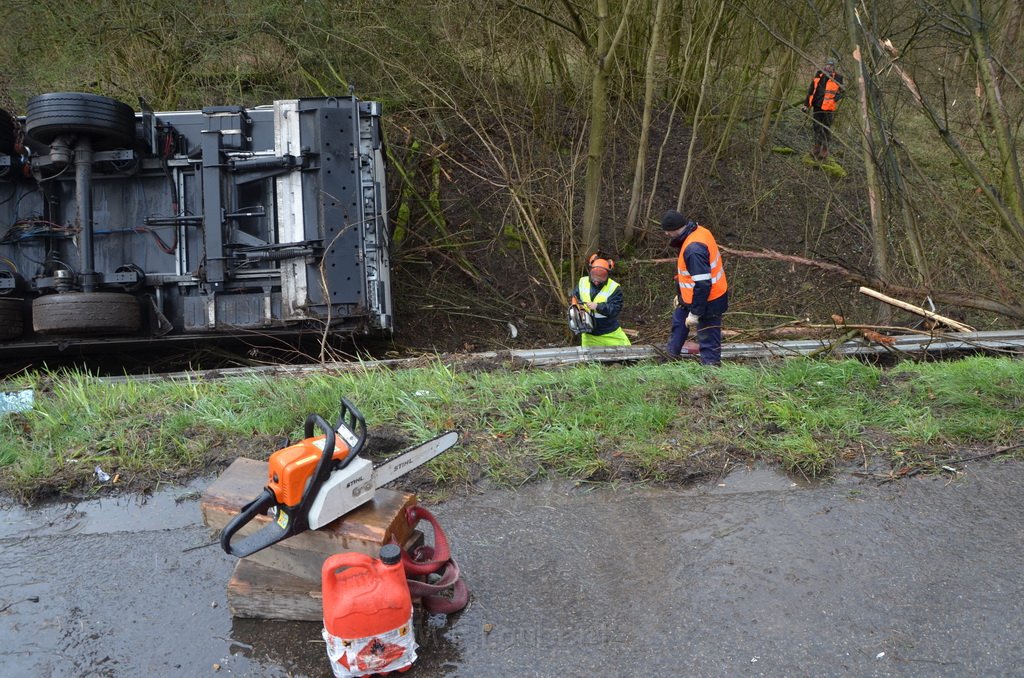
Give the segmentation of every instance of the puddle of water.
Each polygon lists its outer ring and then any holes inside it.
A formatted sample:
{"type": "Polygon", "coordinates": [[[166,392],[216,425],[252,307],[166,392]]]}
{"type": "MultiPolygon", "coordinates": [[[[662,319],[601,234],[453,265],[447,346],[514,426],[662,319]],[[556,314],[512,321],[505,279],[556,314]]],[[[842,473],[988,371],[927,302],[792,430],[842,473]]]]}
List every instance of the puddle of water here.
{"type": "Polygon", "coordinates": [[[197,501],[210,479],[197,479],[184,486],[169,487],[148,495],[126,495],[100,498],[70,503],[51,504],[29,509],[18,506],[5,507],[0,513],[0,539],[9,538],[66,534],[94,534],[172,529],[195,525],[200,519],[197,501]]]}
{"type": "Polygon", "coordinates": [[[813,487],[815,483],[802,479],[798,481],[773,468],[758,463],[749,467],[741,466],[731,471],[724,477],[711,484],[703,486],[707,492],[714,494],[723,494],[761,492],[773,492],[793,490],[801,488],[813,487]]]}

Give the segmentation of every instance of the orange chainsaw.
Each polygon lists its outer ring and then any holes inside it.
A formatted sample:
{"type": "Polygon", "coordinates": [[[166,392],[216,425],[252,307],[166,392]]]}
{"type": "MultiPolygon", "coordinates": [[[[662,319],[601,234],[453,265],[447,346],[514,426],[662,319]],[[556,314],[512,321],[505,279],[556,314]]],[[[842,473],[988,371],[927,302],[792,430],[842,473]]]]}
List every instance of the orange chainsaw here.
{"type": "Polygon", "coordinates": [[[457,443],[458,433],[450,431],[376,464],[358,455],[366,442],[367,428],[363,415],[346,399],[342,397],[339,418],[332,428],[320,415],[312,414],[305,421],[303,441],[274,452],[269,458],[267,486],[258,497],[244,506],[236,517],[221,531],[220,540],[223,549],[229,554],[244,557],[308,529],[318,529],[372,499],[376,489],[430,460],[457,443]],[[258,516],[269,512],[272,520],[262,528],[232,545],[231,540],[238,531],[258,516]],[[325,435],[313,436],[318,427],[325,435]]]}

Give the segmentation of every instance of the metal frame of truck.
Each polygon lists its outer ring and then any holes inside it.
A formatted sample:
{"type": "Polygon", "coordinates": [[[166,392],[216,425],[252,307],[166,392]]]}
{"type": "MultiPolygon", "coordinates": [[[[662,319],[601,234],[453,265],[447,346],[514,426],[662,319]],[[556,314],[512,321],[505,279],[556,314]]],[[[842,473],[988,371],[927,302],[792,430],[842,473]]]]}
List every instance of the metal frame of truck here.
{"type": "Polygon", "coordinates": [[[142,102],[138,112],[120,101],[90,94],[59,92],[31,98],[25,117],[0,116],[0,351],[145,342],[149,344],[240,335],[281,334],[312,328],[337,333],[374,333],[392,330],[389,236],[384,175],[385,159],[379,104],[348,96],[283,100],[261,107],[217,106],[195,111],[153,112],[142,102]]]}

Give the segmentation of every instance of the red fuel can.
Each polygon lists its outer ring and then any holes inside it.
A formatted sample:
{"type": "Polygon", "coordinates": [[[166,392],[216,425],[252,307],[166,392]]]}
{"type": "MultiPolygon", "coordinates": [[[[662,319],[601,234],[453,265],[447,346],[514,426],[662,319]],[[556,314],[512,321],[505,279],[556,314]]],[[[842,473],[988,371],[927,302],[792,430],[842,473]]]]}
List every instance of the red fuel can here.
{"type": "Polygon", "coordinates": [[[334,675],[338,678],[373,675],[408,670],[416,659],[416,643],[412,622],[413,608],[399,547],[391,543],[381,548],[380,559],[354,552],[336,554],[326,560],[322,568],[322,581],[324,628],[323,634],[334,675]]]}

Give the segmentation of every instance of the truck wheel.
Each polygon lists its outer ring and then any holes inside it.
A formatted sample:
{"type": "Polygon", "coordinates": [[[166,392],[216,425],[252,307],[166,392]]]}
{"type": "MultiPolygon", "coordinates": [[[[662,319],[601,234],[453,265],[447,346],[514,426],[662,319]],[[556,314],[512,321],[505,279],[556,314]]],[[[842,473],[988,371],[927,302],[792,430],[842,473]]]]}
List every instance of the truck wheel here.
{"type": "Polygon", "coordinates": [[[42,334],[53,335],[88,334],[92,335],[107,334],[129,334],[137,332],[141,326],[141,311],[137,300],[132,294],[100,292],[73,292],[39,297],[32,303],[32,318],[34,330],[42,334]]]}
{"type": "Polygon", "coordinates": [[[40,95],[28,100],[25,126],[26,134],[48,145],[59,135],[76,134],[92,137],[94,150],[107,150],[132,146],[135,139],[135,115],[132,107],[115,99],[86,93],[60,92],[40,95]]]}
{"type": "Polygon", "coordinates": [[[12,154],[14,147],[15,136],[14,127],[14,121],[11,115],[6,111],[0,109],[0,154],[12,154]]]}
{"type": "Polygon", "coordinates": [[[0,340],[11,339],[19,337],[23,332],[23,317],[22,300],[18,299],[0,299],[0,340]]]}

